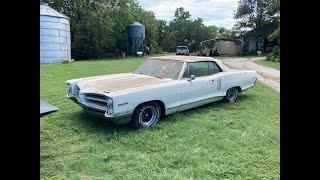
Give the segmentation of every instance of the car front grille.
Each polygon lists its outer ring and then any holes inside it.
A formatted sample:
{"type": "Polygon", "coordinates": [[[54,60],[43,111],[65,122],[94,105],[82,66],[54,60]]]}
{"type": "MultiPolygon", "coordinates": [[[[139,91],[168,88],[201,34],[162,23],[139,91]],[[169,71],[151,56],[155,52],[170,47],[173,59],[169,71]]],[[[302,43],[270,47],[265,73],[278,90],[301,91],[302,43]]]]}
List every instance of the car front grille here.
{"type": "Polygon", "coordinates": [[[75,94],[78,95],[80,91],[80,89],[76,84],[75,89],[75,94]]]}
{"type": "Polygon", "coordinates": [[[83,104],[92,108],[97,109],[102,111],[106,111],[108,107],[107,106],[107,101],[106,96],[98,94],[90,93],[82,93],[84,94],[80,94],[79,98],[79,102],[83,104]]]}

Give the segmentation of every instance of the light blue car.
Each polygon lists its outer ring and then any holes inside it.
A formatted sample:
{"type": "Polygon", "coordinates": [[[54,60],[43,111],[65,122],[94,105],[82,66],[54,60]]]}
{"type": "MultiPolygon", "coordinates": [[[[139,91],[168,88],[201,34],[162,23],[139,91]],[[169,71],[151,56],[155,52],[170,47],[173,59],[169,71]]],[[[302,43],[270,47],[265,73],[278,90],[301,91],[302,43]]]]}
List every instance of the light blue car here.
{"type": "Polygon", "coordinates": [[[187,46],[178,46],[176,50],[176,55],[187,55],[188,57],[189,53],[189,50],[187,46]]]}

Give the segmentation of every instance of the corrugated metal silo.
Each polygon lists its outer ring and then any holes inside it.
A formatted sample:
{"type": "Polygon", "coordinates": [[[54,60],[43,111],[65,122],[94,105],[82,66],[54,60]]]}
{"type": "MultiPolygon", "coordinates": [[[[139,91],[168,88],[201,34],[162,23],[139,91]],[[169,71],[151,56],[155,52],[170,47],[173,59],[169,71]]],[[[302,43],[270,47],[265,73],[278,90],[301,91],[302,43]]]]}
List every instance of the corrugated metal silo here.
{"type": "Polygon", "coordinates": [[[63,14],[51,8],[47,4],[43,3],[44,4],[40,4],[40,63],[56,63],[71,59],[71,44],[70,29],[69,18],[63,14]]]}
{"type": "Polygon", "coordinates": [[[132,55],[135,55],[138,51],[142,51],[143,52],[146,45],[145,36],[145,26],[142,24],[138,22],[131,23],[128,27],[129,43],[130,41],[131,51],[132,55]]]}

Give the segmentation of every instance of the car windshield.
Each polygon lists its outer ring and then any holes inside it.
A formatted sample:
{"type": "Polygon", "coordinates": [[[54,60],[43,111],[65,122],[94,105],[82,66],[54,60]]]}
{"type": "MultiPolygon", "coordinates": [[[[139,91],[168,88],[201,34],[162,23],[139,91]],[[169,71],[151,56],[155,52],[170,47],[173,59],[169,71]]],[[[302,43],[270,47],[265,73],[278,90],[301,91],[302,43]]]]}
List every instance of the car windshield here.
{"type": "Polygon", "coordinates": [[[147,60],[134,71],[132,72],[135,74],[142,74],[151,76],[163,79],[163,78],[167,78],[175,80],[179,78],[179,75],[181,71],[183,66],[183,62],[172,60],[164,60],[154,59],[150,59],[148,60],[147,60]]]}
{"type": "Polygon", "coordinates": [[[181,50],[186,50],[188,48],[184,46],[179,46],[178,49],[181,50]]]}

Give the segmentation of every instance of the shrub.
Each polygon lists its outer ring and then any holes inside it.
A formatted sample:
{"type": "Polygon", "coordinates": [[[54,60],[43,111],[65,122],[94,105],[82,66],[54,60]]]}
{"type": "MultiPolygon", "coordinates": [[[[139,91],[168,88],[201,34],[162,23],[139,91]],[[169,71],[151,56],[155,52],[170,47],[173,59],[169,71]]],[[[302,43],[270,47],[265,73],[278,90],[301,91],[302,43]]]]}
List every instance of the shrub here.
{"type": "Polygon", "coordinates": [[[66,64],[74,62],[74,59],[70,59],[72,60],[65,60],[61,61],[62,64],[66,64]]]}
{"type": "Polygon", "coordinates": [[[280,46],[276,46],[273,48],[273,52],[268,55],[267,56],[266,61],[280,62],[280,46]]]}
{"type": "Polygon", "coordinates": [[[255,51],[252,51],[248,52],[243,52],[238,55],[240,56],[247,56],[256,55],[256,52],[255,51]]]}
{"type": "Polygon", "coordinates": [[[275,46],[273,50],[274,59],[275,58],[280,59],[280,46],[275,46]]]}

